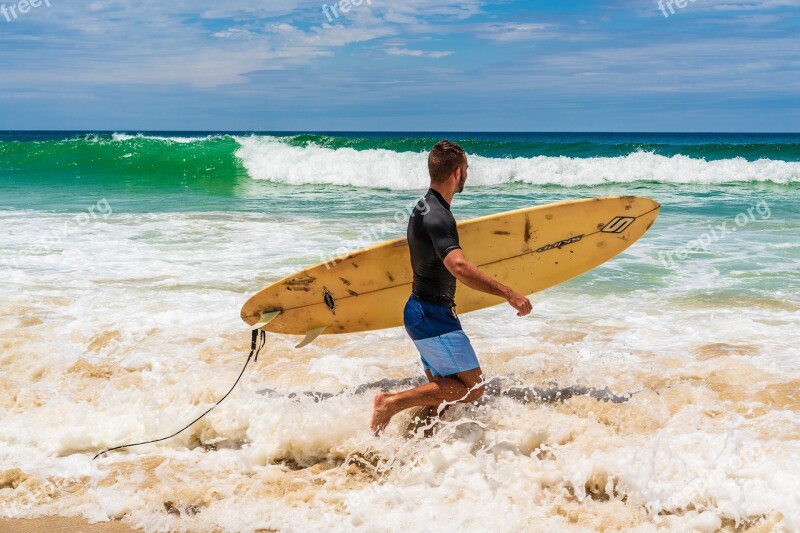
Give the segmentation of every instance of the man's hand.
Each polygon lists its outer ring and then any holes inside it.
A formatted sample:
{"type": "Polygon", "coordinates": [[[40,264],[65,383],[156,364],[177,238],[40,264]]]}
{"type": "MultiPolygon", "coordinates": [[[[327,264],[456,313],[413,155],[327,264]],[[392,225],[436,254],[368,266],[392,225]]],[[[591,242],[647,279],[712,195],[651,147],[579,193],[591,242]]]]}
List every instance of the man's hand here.
{"type": "Polygon", "coordinates": [[[508,303],[518,311],[517,315],[521,317],[530,314],[532,310],[532,305],[529,299],[521,294],[512,291],[512,293],[507,299],[508,303]]]}

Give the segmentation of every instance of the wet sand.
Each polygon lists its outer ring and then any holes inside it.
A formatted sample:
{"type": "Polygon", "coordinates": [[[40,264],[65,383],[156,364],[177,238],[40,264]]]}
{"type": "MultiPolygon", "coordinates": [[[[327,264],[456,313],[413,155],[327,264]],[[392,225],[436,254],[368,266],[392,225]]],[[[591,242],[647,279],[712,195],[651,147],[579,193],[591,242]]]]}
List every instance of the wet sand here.
{"type": "Polygon", "coordinates": [[[56,517],[58,516],[33,519],[0,519],[0,533],[40,533],[44,532],[53,533],[131,533],[143,530],[134,529],[119,521],[92,524],[82,518],[56,517]]]}

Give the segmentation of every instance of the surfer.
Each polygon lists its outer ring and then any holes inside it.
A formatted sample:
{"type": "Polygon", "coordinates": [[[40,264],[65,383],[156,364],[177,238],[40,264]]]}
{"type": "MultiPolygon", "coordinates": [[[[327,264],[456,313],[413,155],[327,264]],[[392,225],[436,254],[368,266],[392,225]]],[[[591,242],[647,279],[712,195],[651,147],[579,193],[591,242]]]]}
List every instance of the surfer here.
{"type": "Polygon", "coordinates": [[[412,293],[404,308],[404,326],[420,353],[428,383],[397,393],[378,393],[374,398],[374,408],[370,428],[377,435],[385,428],[395,414],[412,407],[424,407],[423,422],[429,422],[443,403],[473,402],[484,394],[484,380],[478,359],[455,311],[456,280],[475,290],[505,298],[521,317],[527,315],[533,310],[529,299],[486,275],[467,260],[460,246],[456,222],[450,210],[450,205],[455,194],[463,191],[468,174],[468,164],[465,151],[457,144],[444,140],[435,145],[429,156],[430,189],[411,214],[407,234],[413,272],[412,293]]]}

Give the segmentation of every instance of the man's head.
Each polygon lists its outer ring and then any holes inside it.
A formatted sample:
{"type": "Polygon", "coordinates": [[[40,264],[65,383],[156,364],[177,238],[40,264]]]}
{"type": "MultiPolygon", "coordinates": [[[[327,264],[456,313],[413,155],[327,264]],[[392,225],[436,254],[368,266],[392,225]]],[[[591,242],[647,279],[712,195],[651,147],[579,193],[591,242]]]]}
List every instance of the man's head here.
{"type": "Polygon", "coordinates": [[[459,193],[463,191],[467,176],[468,167],[467,158],[464,150],[458,144],[445,140],[436,144],[429,155],[428,164],[431,181],[432,185],[446,186],[454,185],[454,192],[459,193]]]}

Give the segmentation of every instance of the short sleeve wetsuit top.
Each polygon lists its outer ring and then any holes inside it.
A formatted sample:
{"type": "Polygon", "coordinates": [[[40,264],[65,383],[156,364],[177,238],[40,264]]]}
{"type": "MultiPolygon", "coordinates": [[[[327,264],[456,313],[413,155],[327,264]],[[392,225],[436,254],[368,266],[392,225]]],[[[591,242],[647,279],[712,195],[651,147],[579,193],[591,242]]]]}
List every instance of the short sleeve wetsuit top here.
{"type": "Polygon", "coordinates": [[[456,278],[448,271],[443,262],[446,256],[456,249],[460,249],[457,224],[450,210],[450,206],[438,191],[430,188],[425,196],[418,202],[410,218],[407,233],[413,273],[412,295],[419,300],[449,307],[455,307],[456,278]]]}

